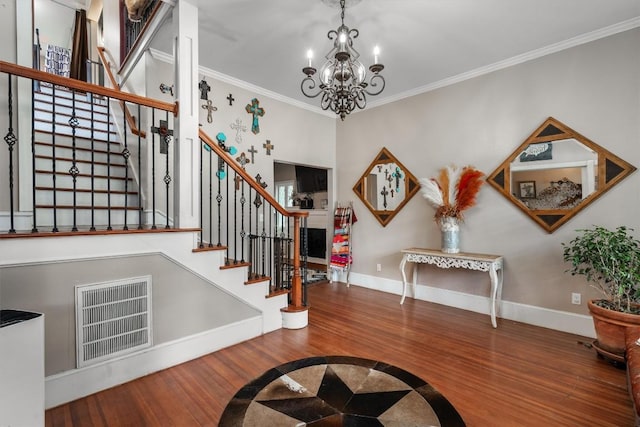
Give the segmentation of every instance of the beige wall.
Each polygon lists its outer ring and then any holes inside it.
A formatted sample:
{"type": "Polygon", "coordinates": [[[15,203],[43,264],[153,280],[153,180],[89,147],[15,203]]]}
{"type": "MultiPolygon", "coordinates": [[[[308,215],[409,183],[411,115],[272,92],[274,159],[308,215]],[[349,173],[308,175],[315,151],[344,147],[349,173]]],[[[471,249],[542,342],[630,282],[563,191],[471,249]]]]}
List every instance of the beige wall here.
{"type": "MultiPolygon", "coordinates": [[[[473,165],[489,174],[548,117],[552,116],[636,166],[640,164],[640,28],[626,32],[403,100],[354,114],[337,125],[337,166],[338,198],[357,200],[351,188],[380,149],[385,145],[416,177],[432,177],[446,164],[473,165]]],[[[501,254],[505,255],[504,300],[554,309],[586,313],[586,306],[570,305],[570,292],[582,292],[585,298],[598,296],[579,278],[573,278],[564,273],[561,243],[570,240],[577,229],[597,224],[613,227],[623,224],[634,227],[640,235],[640,174],[636,172],[554,233],[548,234],[487,184],[480,191],[477,205],[467,212],[461,230],[462,251],[501,254]]],[[[400,249],[411,247],[440,247],[440,233],[432,219],[434,211],[418,193],[384,229],[359,200],[354,206],[359,219],[353,231],[354,263],[352,271],[367,275],[399,280],[400,249]],[[382,272],[376,272],[376,263],[382,264],[382,272]]],[[[481,273],[462,271],[451,272],[422,265],[418,283],[475,294],[487,295],[489,282],[481,273]]]]}

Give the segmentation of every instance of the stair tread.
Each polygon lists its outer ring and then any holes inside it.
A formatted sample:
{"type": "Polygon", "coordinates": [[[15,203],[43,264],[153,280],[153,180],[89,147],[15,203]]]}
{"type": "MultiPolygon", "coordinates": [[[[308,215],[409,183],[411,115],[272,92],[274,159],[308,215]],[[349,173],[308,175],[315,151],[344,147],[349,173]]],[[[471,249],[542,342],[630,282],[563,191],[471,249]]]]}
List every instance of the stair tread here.
{"type": "MultiPolygon", "coordinates": [[[[123,195],[127,194],[128,195],[138,195],[137,191],[130,191],[126,192],[119,190],[105,190],[93,189],[95,190],[87,189],[75,189],[76,192],[86,193],[90,193],[92,192],[100,194],[107,194],[111,193],[112,194],[123,195]]],[[[53,191],[54,189],[53,187],[41,186],[35,186],[36,190],[45,191],[53,191]]],[[[56,187],[54,190],[64,192],[70,192],[75,191],[71,188],[66,188],[56,187]]]]}
{"type": "MultiPolygon", "coordinates": [[[[90,160],[76,159],[75,162],[78,163],[94,164],[97,165],[114,167],[123,168],[126,166],[122,164],[116,164],[112,163],[110,164],[106,162],[92,161],[90,160]]],[[[66,161],[73,162],[73,158],[64,157],[60,156],[56,156],[55,160],[62,161],[66,161]]],[[[35,155],[36,158],[46,159],[49,160],[53,160],[54,158],[53,156],[39,155],[35,155]]]]}
{"type": "MultiPolygon", "coordinates": [[[[76,205],[75,209],[89,210],[91,209],[100,210],[109,210],[107,209],[116,210],[132,210],[137,211],[143,207],[137,206],[127,206],[111,205],[110,207],[104,206],[98,206],[76,205]]],[[[74,209],[74,206],[72,205],[50,205],[36,204],[36,208],[47,209],[74,209]]]]}
{"type": "MultiPolygon", "coordinates": [[[[132,181],[134,177],[126,177],[128,178],[115,176],[100,175],[94,174],[96,175],[86,174],[81,173],[76,176],[78,177],[89,178],[93,177],[94,178],[108,179],[119,180],[123,180],[128,179],[126,180],[132,181]]],[[[36,169],[34,172],[44,174],[52,174],[55,172],[48,170],[36,169]]],[[[68,171],[64,171],[56,170],[55,173],[57,175],[70,175],[68,171]]]]}
{"type": "MultiPolygon", "coordinates": [[[[71,138],[73,135],[61,134],[55,134],[54,132],[46,130],[37,130],[37,129],[33,132],[37,134],[39,133],[51,135],[55,135],[59,137],[66,138],[71,138]]],[[[94,137],[93,140],[95,142],[115,144],[119,146],[121,145],[119,140],[108,140],[94,137]]],[[[76,135],[75,137],[77,141],[78,139],[88,141],[92,141],[92,139],[88,137],[80,136],[76,135]]],[[[38,143],[48,145],[52,145],[51,143],[44,141],[35,141],[38,143]]],[[[106,131],[99,131],[103,133],[106,133],[106,131]]]]}

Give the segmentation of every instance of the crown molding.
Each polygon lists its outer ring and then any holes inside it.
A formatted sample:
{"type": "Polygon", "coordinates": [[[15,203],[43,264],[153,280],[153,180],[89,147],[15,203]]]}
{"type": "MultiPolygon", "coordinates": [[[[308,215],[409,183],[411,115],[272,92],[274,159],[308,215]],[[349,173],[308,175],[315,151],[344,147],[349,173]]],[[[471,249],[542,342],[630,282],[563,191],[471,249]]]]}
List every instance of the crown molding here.
{"type": "MultiPolygon", "coordinates": [[[[198,66],[199,74],[221,81],[260,95],[268,97],[286,104],[334,119],[337,117],[334,113],[305,103],[247,82],[219,72],[203,66],[198,66]]],[[[153,58],[168,63],[173,64],[174,60],[173,56],[159,50],[152,48],[148,50],[153,58]]]]}
{"type": "Polygon", "coordinates": [[[455,84],[496,71],[517,65],[574,47],[594,41],[626,31],[640,27],[640,17],[636,17],[625,21],[568,39],[564,41],[553,44],[537,49],[482,67],[466,72],[426,85],[385,98],[368,103],[368,108],[373,108],[455,84]]]}

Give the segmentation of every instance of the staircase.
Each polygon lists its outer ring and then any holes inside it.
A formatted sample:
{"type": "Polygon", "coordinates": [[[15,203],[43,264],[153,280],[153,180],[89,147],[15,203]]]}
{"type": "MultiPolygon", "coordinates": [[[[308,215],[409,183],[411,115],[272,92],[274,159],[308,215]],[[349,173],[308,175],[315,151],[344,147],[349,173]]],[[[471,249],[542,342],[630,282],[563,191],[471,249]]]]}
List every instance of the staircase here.
{"type": "Polygon", "coordinates": [[[140,197],[123,152],[131,154],[130,148],[125,151],[120,141],[106,101],[101,97],[64,88],[41,84],[39,90],[34,92],[34,126],[36,227],[56,231],[63,229],[81,229],[139,227],[140,197]]]}

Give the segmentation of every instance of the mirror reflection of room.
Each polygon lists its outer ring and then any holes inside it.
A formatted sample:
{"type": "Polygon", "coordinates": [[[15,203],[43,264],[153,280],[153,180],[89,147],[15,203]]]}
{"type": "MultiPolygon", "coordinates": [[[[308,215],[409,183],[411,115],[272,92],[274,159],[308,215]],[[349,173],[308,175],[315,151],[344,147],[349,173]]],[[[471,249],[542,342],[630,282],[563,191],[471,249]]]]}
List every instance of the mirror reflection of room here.
{"type": "Polygon", "coordinates": [[[396,163],[389,163],[376,165],[370,170],[368,175],[365,179],[365,183],[367,200],[375,210],[395,210],[402,202],[405,196],[406,190],[404,173],[396,163]]]}
{"type": "Polygon", "coordinates": [[[531,144],[511,162],[511,194],[529,209],[538,210],[572,209],[597,190],[597,176],[598,156],[596,152],[574,139],[566,139],[552,142],[531,144]]]}

